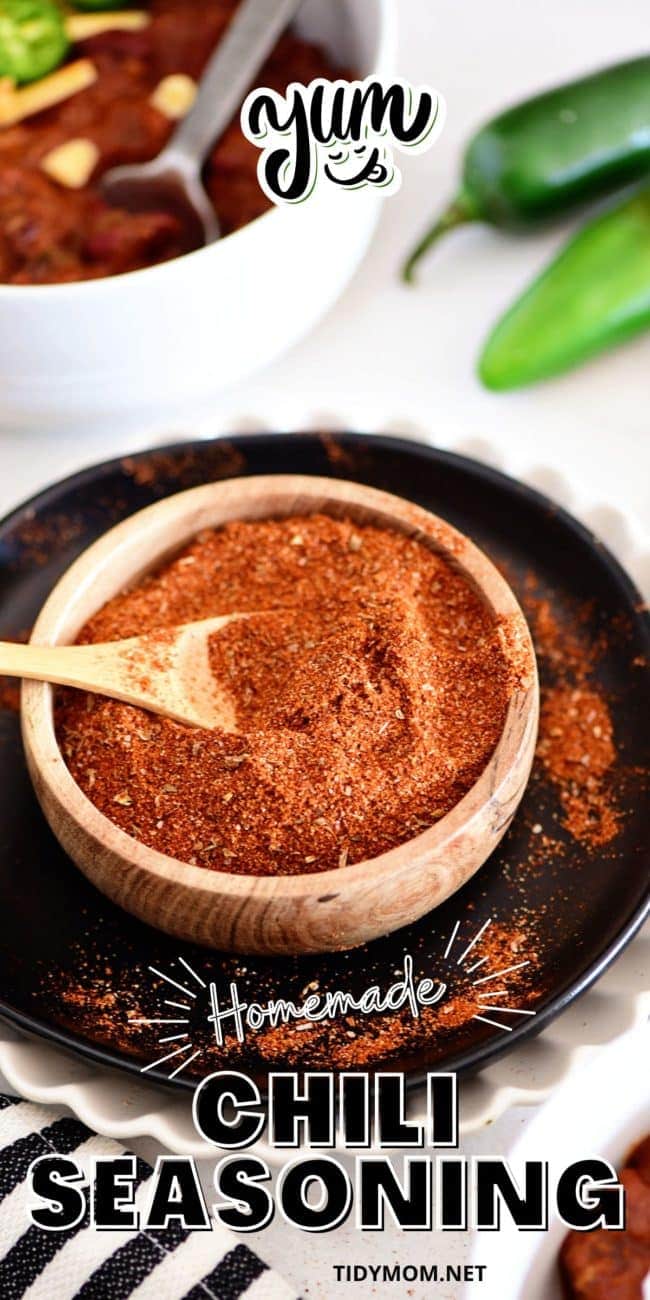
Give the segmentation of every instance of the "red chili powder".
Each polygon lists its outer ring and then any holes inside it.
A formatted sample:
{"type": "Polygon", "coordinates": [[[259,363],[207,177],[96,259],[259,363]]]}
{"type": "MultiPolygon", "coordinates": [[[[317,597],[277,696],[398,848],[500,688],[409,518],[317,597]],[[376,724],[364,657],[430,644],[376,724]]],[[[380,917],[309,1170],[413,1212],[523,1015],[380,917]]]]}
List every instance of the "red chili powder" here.
{"type": "Polygon", "coordinates": [[[373,857],[420,833],[449,811],[479,777],[501,733],[512,683],[503,649],[504,631],[463,578],[421,542],[388,530],[317,515],[270,521],[238,522],[201,535],[155,574],[108,603],[83,629],[82,642],[112,640],[232,611],[276,611],[230,625],[210,640],[212,670],[235,704],[238,734],[193,729],[117,702],[72,691],[60,694],[55,719],[62,750],[75,780],[99,809],[125,831],[165,854],[206,868],[261,875],[315,872],[373,857]]]}
{"type": "Polygon", "coordinates": [[[598,648],[584,637],[577,626],[571,630],[560,621],[547,600],[537,598],[529,592],[524,602],[532,621],[537,652],[552,666],[554,682],[542,687],[540,724],[537,754],[561,802],[563,824],[573,838],[587,847],[595,848],[610,842],[620,830],[621,812],[617,805],[611,775],[617,756],[613,723],[609,705],[592,680],[592,671],[598,648]]]}
{"type": "Polygon", "coordinates": [[[599,694],[592,690],[560,686],[545,693],[542,705],[544,717],[543,731],[538,746],[538,753],[559,793],[566,825],[575,839],[588,843],[602,844],[612,839],[618,830],[619,816],[605,792],[603,780],[616,758],[611,717],[607,706],[599,694]]]}

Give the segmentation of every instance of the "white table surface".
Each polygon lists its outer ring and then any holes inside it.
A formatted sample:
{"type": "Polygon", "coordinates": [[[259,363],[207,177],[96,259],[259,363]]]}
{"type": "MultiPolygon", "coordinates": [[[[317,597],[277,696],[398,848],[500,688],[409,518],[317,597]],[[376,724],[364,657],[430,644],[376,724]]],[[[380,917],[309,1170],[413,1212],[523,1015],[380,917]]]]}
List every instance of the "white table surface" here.
{"type": "MultiPolygon", "coordinates": [[[[399,71],[414,82],[432,82],[447,98],[448,118],[443,134],[430,153],[407,163],[401,193],[387,202],[377,237],[353,284],[326,320],[287,356],[246,383],[216,398],[209,413],[188,411],[183,427],[116,428],[110,438],[87,431],[86,435],[8,434],[0,440],[0,512],[55,478],[97,460],[174,436],[227,431],[245,421],[252,427],[299,427],[308,418],[369,430],[422,431],[443,447],[472,442],[478,456],[484,441],[499,449],[511,472],[524,474],[537,465],[552,466],[571,481],[579,498],[611,505],[642,524],[650,518],[650,444],[648,433],[650,338],[642,339],[564,379],[516,395],[490,396],[473,378],[473,362],[482,339],[496,315],[560,243],[569,226],[515,241],[477,226],[455,233],[423,267],[419,287],[409,291],[396,277],[400,259],[429,216],[453,192],[461,143],[481,119],[511,100],[586,69],[647,49],[647,9],[639,0],[547,0],[543,6],[505,0],[398,0],[401,22],[399,71]]],[[[252,1243],[308,1296],[326,1299],[407,1294],[405,1286],[335,1285],[331,1262],[463,1261],[469,1244],[462,1234],[443,1234],[425,1243],[420,1235],[391,1231],[366,1237],[346,1228],[322,1237],[297,1234],[278,1221],[252,1243]]],[[[465,1144],[466,1152],[500,1153],[507,1150],[528,1120],[530,1112],[517,1109],[465,1144]]],[[[457,1300],[459,1287],[435,1287],[438,1300],[457,1300]]],[[[412,1284],[411,1300],[430,1300],[432,1289],[412,1284]]]]}

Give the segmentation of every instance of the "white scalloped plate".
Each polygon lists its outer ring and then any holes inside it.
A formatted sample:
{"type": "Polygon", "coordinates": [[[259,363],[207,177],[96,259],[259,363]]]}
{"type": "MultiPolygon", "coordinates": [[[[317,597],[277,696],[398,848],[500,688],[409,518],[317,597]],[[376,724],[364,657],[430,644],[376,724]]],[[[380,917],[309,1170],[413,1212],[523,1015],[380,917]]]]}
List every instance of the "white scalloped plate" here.
{"type": "MultiPolygon", "coordinates": [[[[610,1042],[650,1017],[650,927],[649,923],[596,985],[549,1025],[542,1033],[461,1084],[461,1130],[466,1135],[501,1117],[511,1106],[539,1104],[565,1079],[571,1070],[602,1045],[610,1042]]],[[[174,1152],[202,1157],[214,1153],[193,1128],[189,1097],[173,1094],[148,1081],[90,1063],[60,1048],[30,1037],[0,1020],[0,1069],[11,1089],[32,1101],[67,1106],[80,1120],[99,1133],[126,1141],[150,1136],[174,1152]]],[[[520,477],[567,508],[605,541],[645,595],[650,593],[650,541],[630,526],[629,520],[611,507],[577,499],[569,483],[555,470],[541,464],[520,477]]],[[[509,472],[496,448],[487,441],[475,439],[456,444],[451,449],[509,472]]],[[[400,434],[432,442],[430,432],[402,424],[400,434]]],[[[255,1148],[273,1164],[279,1157],[264,1141],[255,1148]]],[[[415,1117],[421,1104],[421,1093],[411,1093],[410,1111],[415,1117]]],[[[313,418],[298,425],[301,429],[323,428],[323,420],[313,418]]],[[[252,426],[248,419],[230,430],[237,433],[252,426]]],[[[258,431],[263,421],[254,422],[258,431]]]]}

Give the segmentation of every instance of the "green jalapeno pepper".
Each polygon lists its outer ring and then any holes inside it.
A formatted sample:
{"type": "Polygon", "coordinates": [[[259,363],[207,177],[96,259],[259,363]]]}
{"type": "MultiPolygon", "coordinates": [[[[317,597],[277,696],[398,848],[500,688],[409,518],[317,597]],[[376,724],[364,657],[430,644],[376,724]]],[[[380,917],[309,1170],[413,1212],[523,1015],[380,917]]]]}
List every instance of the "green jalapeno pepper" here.
{"type": "Polygon", "coordinates": [[[466,222],[483,221],[501,228],[520,228],[568,211],[573,206],[639,179],[650,170],[650,55],[606,69],[523,102],[487,123],[471,140],[465,154],[461,187],[457,197],[411,253],[403,269],[404,278],[410,282],[417,262],[445,231],[466,222]]]}
{"type": "Polygon", "coordinates": [[[68,44],[62,12],[52,0],[0,0],[0,76],[7,77],[18,83],[30,82],[47,74],[62,62],[68,48],[68,44]]]}
{"type": "Polygon", "coordinates": [[[597,353],[650,327],[650,187],[646,187],[586,225],[567,245],[546,270],[499,321],[487,341],[479,363],[479,374],[485,386],[497,390],[511,389],[554,376],[597,353]]]}

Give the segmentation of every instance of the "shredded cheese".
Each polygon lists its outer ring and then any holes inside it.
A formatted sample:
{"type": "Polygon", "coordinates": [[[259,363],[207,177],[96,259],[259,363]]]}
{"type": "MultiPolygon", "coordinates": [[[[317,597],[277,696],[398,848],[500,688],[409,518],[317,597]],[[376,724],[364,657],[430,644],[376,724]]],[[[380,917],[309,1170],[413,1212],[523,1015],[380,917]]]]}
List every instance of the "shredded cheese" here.
{"type": "Polygon", "coordinates": [[[49,108],[90,86],[97,78],[96,66],[89,60],[81,59],[64,66],[47,76],[27,86],[0,92],[0,127],[15,124],[27,117],[49,108]]]}
{"type": "Polygon", "coordinates": [[[197,84],[189,75],[179,73],[166,76],[161,80],[151,96],[151,104],[168,119],[175,120],[185,117],[192,107],[197,93],[197,84]]]}
{"type": "Polygon", "coordinates": [[[73,43],[82,41],[111,30],[135,31],[142,30],[151,23],[151,15],[143,10],[134,10],[120,11],[92,14],[70,14],[65,17],[65,27],[68,38],[73,43]]]}
{"type": "Polygon", "coordinates": [[[88,183],[99,159],[99,150],[94,142],[85,138],[76,138],[68,141],[53,149],[42,158],[40,165],[43,171],[62,186],[72,189],[81,189],[88,183]]]}

